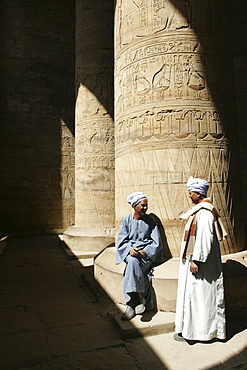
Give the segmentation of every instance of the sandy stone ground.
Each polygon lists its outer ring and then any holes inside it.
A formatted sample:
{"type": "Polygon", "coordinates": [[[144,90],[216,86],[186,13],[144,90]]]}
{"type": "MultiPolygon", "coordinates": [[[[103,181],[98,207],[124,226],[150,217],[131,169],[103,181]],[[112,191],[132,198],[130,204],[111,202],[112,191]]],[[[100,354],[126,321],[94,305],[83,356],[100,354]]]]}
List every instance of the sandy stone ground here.
{"type": "Polygon", "coordinates": [[[119,308],[108,298],[93,288],[86,276],[92,276],[92,266],[83,267],[78,260],[69,260],[64,252],[56,235],[37,235],[18,238],[7,238],[5,248],[1,248],[0,263],[0,369],[26,369],[67,370],[102,369],[119,370],[146,369],[194,370],[201,369],[247,369],[247,331],[246,318],[241,317],[229,320],[227,328],[227,340],[207,343],[181,343],[173,340],[173,332],[163,333],[142,338],[127,339],[123,340],[112,318],[119,313],[119,308]]]}

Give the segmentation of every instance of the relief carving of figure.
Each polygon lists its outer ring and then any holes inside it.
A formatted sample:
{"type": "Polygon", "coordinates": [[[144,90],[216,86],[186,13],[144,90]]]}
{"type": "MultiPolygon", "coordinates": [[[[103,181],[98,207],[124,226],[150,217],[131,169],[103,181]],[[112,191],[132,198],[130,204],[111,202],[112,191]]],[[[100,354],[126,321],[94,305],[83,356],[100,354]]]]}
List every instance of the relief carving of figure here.
{"type": "Polygon", "coordinates": [[[134,1],[129,1],[123,0],[121,7],[122,11],[120,15],[121,22],[120,23],[120,32],[121,42],[123,45],[131,43],[136,35],[136,23],[139,19],[138,14],[139,8],[138,4],[138,0],[134,1]]]}
{"type": "Polygon", "coordinates": [[[150,90],[151,89],[151,85],[147,78],[144,76],[144,72],[142,67],[139,65],[137,65],[136,71],[134,79],[135,92],[139,95],[143,95],[147,94],[150,90]]]}
{"type": "Polygon", "coordinates": [[[94,115],[103,115],[107,113],[106,109],[105,108],[99,101],[93,93],[85,86],[81,86],[80,88],[81,92],[81,101],[83,102],[81,106],[82,111],[81,113],[82,117],[90,117],[94,115]]]}
{"type": "Polygon", "coordinates": [[[92,86],[92,91],[96,97],[99,102],[99,104],[102,108],[103,112],[104,110],[111,114],[111,108],[113,96],[112,89],[113,84],[111,68],[109,66],[109,61],[104,57],[103,56],[102,64],[100,69],[97,74],[95,83],[93,87],[92,86]]]}
{"type": "Polygon", "coordinates": [[[189,20],[189,4],[187,0],[185,5],[183,5],[184,14],[181,14],[177,7],[174,6],[170,1],[166,0],[165,0],[162,7],[156,9],[156,12],[159,17],[163,19],[163,28],[159,30],[174,30],[182,28],[186,28],[189,27],[188,18],[189,20]]]}
{"type": "Polygon", "coordinates": [[[188,86],[189,87],[194,90],[201,90],[205,88],[205,80],[203,76],[197,71],[195,71],[191,70],[190,72],[189,70],[189,75],[187,84],[188,86]]]}
{"type": "Polygon", "coordinates": [[[170,75],[171,73],[170,66],[166,64],[164,64],[159,71],[154,74],[152,82],[153,90],[156,91],[163,91],[167,90],[170,86],[170,75]]]}
{"type": "MultiPolygon", "coordinates": [[[[205,88],[206,84],[204,76],[202,71],[194,67],[194,63],[192,61],[191,64],[188,70],[188,75],[187,86],[192,89],[198,91],[202,90],[205,88]]],[[[199,68],[201,69],[200,66],[199,68]]]]}

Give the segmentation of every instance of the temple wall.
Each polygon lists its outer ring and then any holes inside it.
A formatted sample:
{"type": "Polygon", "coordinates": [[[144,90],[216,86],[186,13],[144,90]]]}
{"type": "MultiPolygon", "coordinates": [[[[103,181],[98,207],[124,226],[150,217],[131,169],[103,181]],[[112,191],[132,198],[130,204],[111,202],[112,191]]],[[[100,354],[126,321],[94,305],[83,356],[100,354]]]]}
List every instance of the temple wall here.
{"type": "Polygon", "coordinates": [[[63,229],[74,222],[74,28],[74,2],[60,1],[12,0],[0,2],[0,39],[1,57],[0,61],[1,79],[0,87],[1,91],[0,122],[1,131],[0,140],[0,164],[1,168],[0,183],[1,200],[0,229],[1,235],[12,232],[54,229],[63,229]]]}

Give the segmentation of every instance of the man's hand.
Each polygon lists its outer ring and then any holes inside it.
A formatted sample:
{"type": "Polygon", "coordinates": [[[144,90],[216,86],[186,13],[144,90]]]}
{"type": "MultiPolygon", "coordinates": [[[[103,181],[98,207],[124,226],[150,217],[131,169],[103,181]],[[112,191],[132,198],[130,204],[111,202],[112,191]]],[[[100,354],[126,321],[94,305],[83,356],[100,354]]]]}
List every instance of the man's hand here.
{"type": "Polygon", "coordinates": [[[146,256],[146,255],[145,251],[139,248],[132,248],[129,253],[130,253],[131,256],[139,258],[145,258],[146,256]]]}
{"type": "Polygon", "coordinates": [[[132,248],[129,253],[130,253],[130,255],[134,257],[138,257],[139,255],[139,249],[137,248],[132,248]]]}
{"type": "Polygon", "coordinates": [[[146,256],[146,254],[144,250],[140,250],[139,253],[139,257],[141,258],[145,258],[146,256]]]}
{"type": "Polygon", "coordinates": [[[190,271],[193,273],[198,273],[199,269],[197,264],[196,263],[192,261],[190,265],[190,271]]]}

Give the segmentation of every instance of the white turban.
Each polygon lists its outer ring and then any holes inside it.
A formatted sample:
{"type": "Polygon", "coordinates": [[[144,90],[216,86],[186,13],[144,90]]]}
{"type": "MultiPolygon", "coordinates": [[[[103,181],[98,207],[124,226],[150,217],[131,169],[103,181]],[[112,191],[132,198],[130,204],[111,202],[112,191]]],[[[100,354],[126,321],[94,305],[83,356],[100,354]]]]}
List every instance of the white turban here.
{"type": "Polygon", "coordinates": [[[147,199],[147,196],[142,192],[134,192],[130,194],[127,198],[127,202],[134,208],[141,200],[146,199],[147,199]]]}
{"type": "Polygon", "coordinates": [[[187,186],[188,190],[193,192],[197,192],[203,195],[206,195],[209,187],[209,185],[207,181],[199,178],[196,178],[190,177],[187,182],[187,186]]]}

